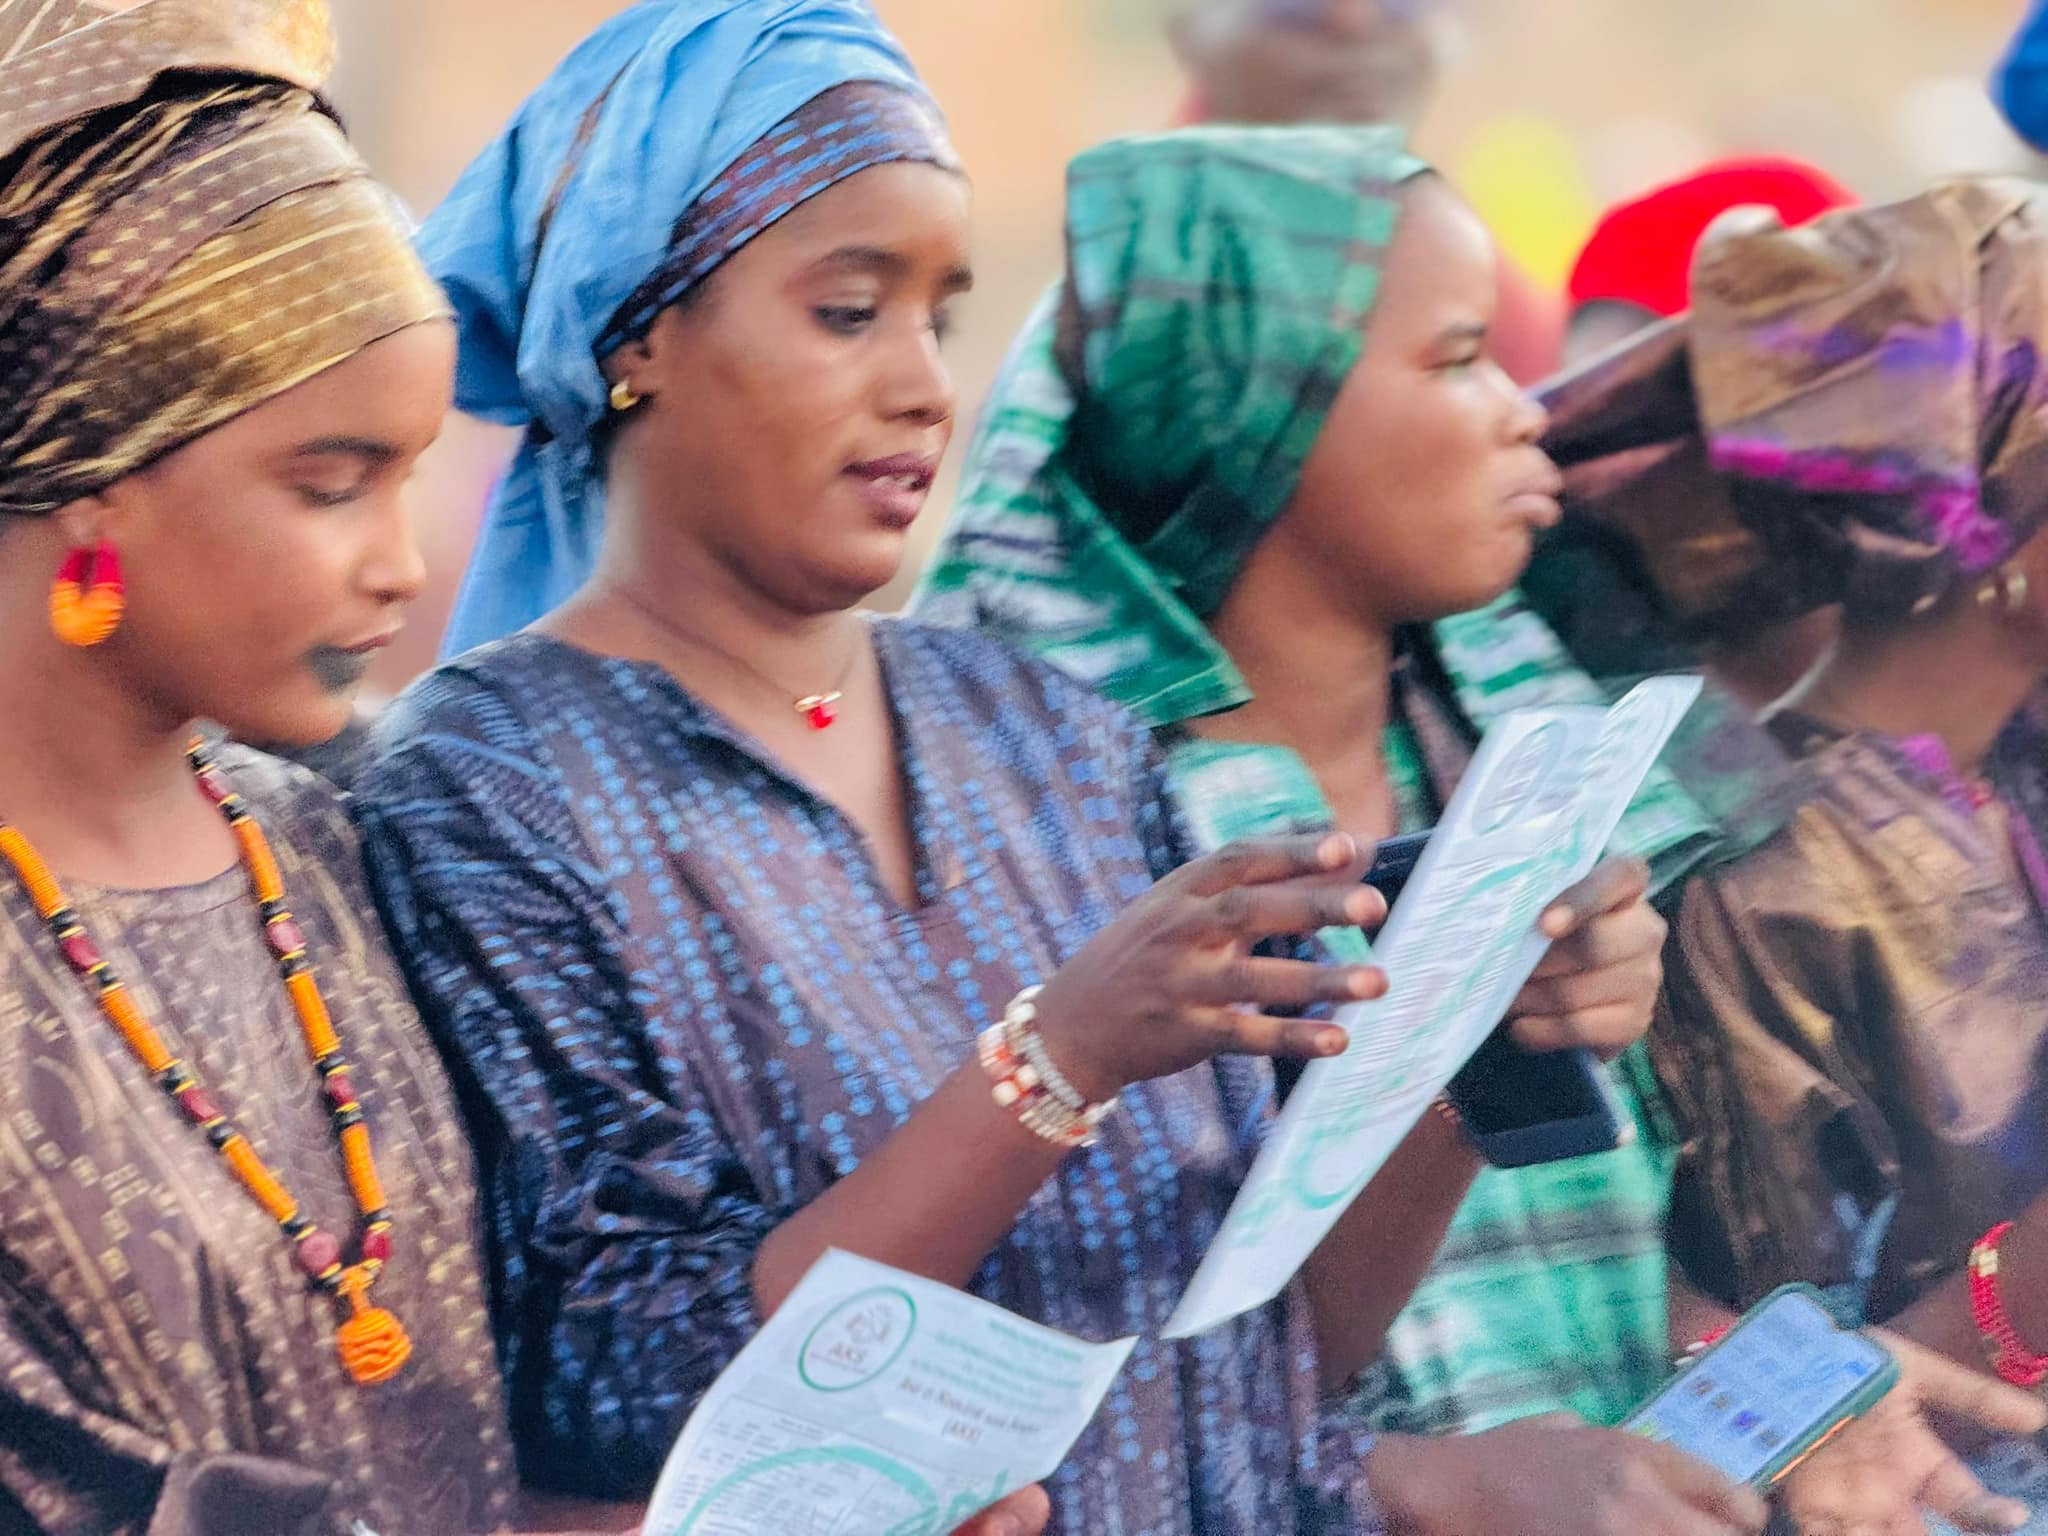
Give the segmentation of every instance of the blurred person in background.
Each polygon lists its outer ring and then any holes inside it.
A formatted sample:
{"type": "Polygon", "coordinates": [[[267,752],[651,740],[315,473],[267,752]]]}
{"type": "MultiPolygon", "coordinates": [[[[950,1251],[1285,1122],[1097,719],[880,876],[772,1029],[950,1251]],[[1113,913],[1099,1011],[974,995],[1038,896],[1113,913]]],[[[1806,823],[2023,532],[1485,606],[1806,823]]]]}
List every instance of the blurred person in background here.
{"type": "Polygon", "coordinates": [[[1818,168],[1785,157],[1761,156],[1721,160],[1617,204],[1602,215],[1575,262],[1567,287],[1570,310],[1565,362],[1579,364],[1655,322],[1685,311],[1694,249],[1713,221],[1732,208],[1754,205],[1771,208],[1788,229],[1855,202],[1854,195],[1818,168]]]}
{"type": "MultiPolygon", "coordinates": [[[[1427,109],[1442,65],[1438,13],[1455,0],[1179,0],[1169,20],[1169,37],[1192,86],[1181,123],[1302,124],[1381,124],[1411,129],[1427,109]]],[[[1498,320],[1488,347],[1513,379],[1527,386],[1555,371],[1563,354],[1563,306],[1497,250],[1498,320]]]]}
{"type": "Polygon", "coordinates": [[[1736,1307],[1794,1279],[1830,1288],[1845,1319],[1882,1321],[1970,1362],[1992,1358],[2012,1382],[2039,1380],[2048,1339],[2048,902],[2048,735],[2024,706],[2048,670],[2048,213],[2038,188],[2020,182],[1976,180],[1788,232],[1766,214],[1720,221],[1701,244],[1688,317],[1607,358],[1560,400],[1559,438],[1585,453],[1566,473],[1586,490],[1572,515],[1596,518],[1638,546],[1682,613],[1843,608],[1839,646],[1768,722],[1808,779],[1807,796],[1785,828],[1752,853],[1687,885],[1667,958],[1669,1019],[1653,1032],[1658,1067],[1684,1136],[1674,1207],[1674,1246],[1697,1281],[1736,1307]]]}
{"type": "MultiPolygon", "coordinates": [[[[968,458],[961,501],[914,611],[1017,640],[1106,691],[1153,726],[1197,842],[1338,827],[1365,842],[1434,825],[1486,725],[1514,707],[1607,700],[1512,593],[1537,532],[1555,522],[1558,473],[1539,448],[1545,418],[1484,355],[1495,299],[1492,246],[1471,210],[1384,132],[1213,129],[1105,145],[1070,169],[1068,274],[1012,351],[968,458]]],[[[1552,1166],[1487,1170],[1456,1127],[1431,1115],[1380,1180],[1400,1187],[1400,1249],[1436,1257],[1358,1391],[1358,1409],[1387,1434],[1367,1463],[1373,1490],[1398,1529],[1473,1535],[1736,1527],[1741,1511],[1622,1433],[1537,1416],[1570,1411],[1597,1425],[1617,1423],[1665,1378],[1669,1356],[1727,1315],[1668,1281],[1665,1222],[1674,1147],[1639,1060],[1620,1076],[1640,1134],[1616,1151],[1552,1166]],[[1615,1505],[1590,1496],[1588,1479],[1635,1495],[1615,1505]]],[[[1789,1486],[1794,1510],[1819,1525],[1852,1512],[1906,1530],[1920,1498],[1996,1528],[2025,1512],[1986,1498],[1902,1400],[1789,1486]]],[[[1747,783],[1732,750],[1754,734],[1742,718],[1669,762],[1740,818],[1711,818],[1669,771],[1653,775],[1616,839],[1668,896],[1690,872],[1736,855],[1772,829],[1766,783],[1747,783]]],[[[2040,1409],[1949,1363],[1922,1358],[1913,1370],[1922,1397],[1973,1404],[2001,1427],[2038,1426],[2040,1409]]],[[[1618,975],[1552,976],[1537,981],[1559,1007],[1592,1005],[1618,975]]],[[[1614,953],[1627,952],[1626,922],[1656,920],[1622,903],[1614,953]]],[[[1334,956],[1362,957],[1355,934],[1326,940],[1334,956]]],[[[1398,1261],[1367,1247],[1352,1262],[1384,1266],[1398,1261]]]]}
{"type": "Polygon", "coordinates": [[[2028,10],[1991,80],[1993,97],[2013,130],[2037,152],[2048,153],[2048,0],[2029,0],[2028,10]]]}
{"type": "Polygon", "coordinates": [[[1190,78],[1192,90],[1183,114],[1187,121],[1256,124],[1325,123],[1382,124],[1412,128],[1428,106],[1443,61],[1429,14],[1447,0],[1185,0],[1169,17],[1169,37],[1190,78]]]}

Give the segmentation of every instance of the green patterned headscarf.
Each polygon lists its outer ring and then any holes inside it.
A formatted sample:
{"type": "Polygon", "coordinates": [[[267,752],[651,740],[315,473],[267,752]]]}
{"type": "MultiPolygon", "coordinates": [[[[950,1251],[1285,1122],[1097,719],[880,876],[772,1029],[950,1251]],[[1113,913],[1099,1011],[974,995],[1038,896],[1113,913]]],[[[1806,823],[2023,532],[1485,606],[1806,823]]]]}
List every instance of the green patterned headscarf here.
{"type": "Polygon", "coordinates": [[[1156,725],[1232,707],[1249,697],[1239,673],[1202,622],[1220,603],[1251,550],[1286,505],[1336,395],[1360,353],[1404,183],[1425,171],[1394,130],[1217,128],[1116,141],[1079,156],[1069,169],[1068,280],[1040,307],[993,391],[968,456],[957,513],[918,601],[938,620],[965,619],[1010,628],[1156,725]]]}
{"type": "MultiPolygon", "coordinates": [[[[1204,623],[1289,500],[1341,387],[1361,353],[1406,183],[1426,171],[1393,129],[1214,127],[1112,142],[1078,157],[1069,171],[1068,277],[1039,307],[994,387],[967,457],[958,507],[916,601],[920,617],[1002,633],[1089,681],[1156,728],[1229,709],[1250,698],[1243,677],[1204,623]]],[[[1433,626],[1431,642],[1458,709],[1478,732],[1511,708],[1607,703],[1606,691],[1574,665],[1550,630],[1513,595],[1433,626]]],[[[1692,797],[1659,771],[1640,794],[1616,845],[1655,860],[1667,879],[1709,841],[1711,824],[1692,797]]]]}

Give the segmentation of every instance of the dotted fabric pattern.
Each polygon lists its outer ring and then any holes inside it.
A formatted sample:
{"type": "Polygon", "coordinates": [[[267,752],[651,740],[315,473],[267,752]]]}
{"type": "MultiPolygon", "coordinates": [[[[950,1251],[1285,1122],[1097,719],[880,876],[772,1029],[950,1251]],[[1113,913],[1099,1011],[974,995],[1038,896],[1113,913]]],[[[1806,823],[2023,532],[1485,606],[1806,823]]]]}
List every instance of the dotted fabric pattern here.
{"type": "MultiPolygon", "coordinates": [[[[497,1320],[523,1470],[550,1489],[644,1496],[685,1417],[756,1328],[750,1267],[766,1235],[862,1163],[972,1054],[974,1037],[1022,986],[1045,978],[1181,858],[1185,842],[1146,731],[1080,685],[981,636],[878,621],[873,633],[895,717],[919,878],[915,907],[889,894],[858,828],[655,666],[599,657],[530,631],[480,650],[416,686],[380,723],[380,757],[356,782],[372,873],[403,958],[465,1094],[485,1170],[497,1320]]],[[[1299,1291],[1190,1342],[1156,1338],[1239,1187],[1272,1113],[1273,1076],[1265,1062],[1231,1058],[1132,1090],[1096,1148],[1074,1155],[1032,1198],[971,1289],[1025,1317],[1095,1340],[1147,1333],[1052,1487],[1060,1531],[1098,1536],[1238,1536],[1365,1529],[1356,1434],[1317,1415],[1315,1351],[1299,1291]]]]}

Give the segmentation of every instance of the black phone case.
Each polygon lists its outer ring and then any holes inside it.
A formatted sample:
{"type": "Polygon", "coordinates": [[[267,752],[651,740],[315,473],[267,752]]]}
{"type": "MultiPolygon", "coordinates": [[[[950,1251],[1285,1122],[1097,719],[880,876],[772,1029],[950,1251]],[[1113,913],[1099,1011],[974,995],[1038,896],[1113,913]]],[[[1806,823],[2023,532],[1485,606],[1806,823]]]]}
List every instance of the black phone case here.
{"type": "MultiPolygon", "coordinates": [[[[1516,1168],[1572,1159],[1615,1149],[1633,1132],[1596,1056],[1588,1050],[1542,1053],[1526,1051],[1503,1029],[1486,1040],[1448,1086],[1445,1096],[1458,1111],[1469,1133],[1491,1166],[1516,1168]]],[[[1390,909],[1405,888],[1429,841],[1428,832],[1383,840],[1363,880],[1386,896],[1390,909]]]]}

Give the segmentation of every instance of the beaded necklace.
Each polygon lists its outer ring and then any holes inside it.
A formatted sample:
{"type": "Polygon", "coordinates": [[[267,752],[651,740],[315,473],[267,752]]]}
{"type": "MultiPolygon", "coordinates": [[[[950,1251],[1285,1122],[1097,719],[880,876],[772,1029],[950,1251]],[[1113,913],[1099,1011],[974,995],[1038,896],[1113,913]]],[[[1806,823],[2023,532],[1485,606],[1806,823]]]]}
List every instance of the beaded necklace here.
{"type": "Polygon", "coordinates": [[[391,1225],[363,1114],[341,1046],[308,961],[304,936],[286,906],[281,874],[267,841],[245,803],[227,783],[204,744],[196,738],[186,752],[199,789],[225,818],[234,834],[261,913],[266,941],[275,955],[315,1070],[319,1074],[362,1225],[359,1260],[345,1266],[340,1241],[305,1218],[289,1189],[267,1166],[186,1064],[171,1054],[126,987],[102,957],[43,860],[21,833],[0,819],[0,847],[74,972],[93,990],[97,1002],[135,1057],[209,1141],[247,1192],[293,1242],[295,1260],[314,1285],[346,1307],[335,1338],[343,1366],[357,1383],[372,1386],[395,1377],[411,1355],[412,1344],[395,1315],[368,1303],[369,1291],[392,1252],[391,1225]]]}

